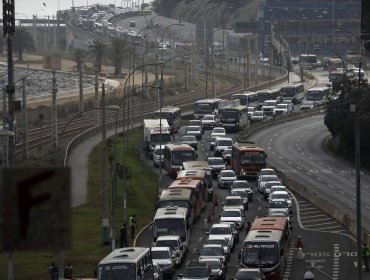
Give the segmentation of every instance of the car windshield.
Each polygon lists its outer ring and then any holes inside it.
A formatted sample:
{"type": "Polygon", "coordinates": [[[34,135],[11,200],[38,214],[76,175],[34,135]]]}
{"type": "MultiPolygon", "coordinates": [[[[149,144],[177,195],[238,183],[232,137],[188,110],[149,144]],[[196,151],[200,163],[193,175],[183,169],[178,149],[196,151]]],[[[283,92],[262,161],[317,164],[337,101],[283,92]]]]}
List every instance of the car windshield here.
{"type": "Polygon", "coordinates": [[[215,261],[211,260],[207,260],[206,262],[207,262],[211,269],[220,269],[221,267],[221,263],[219,261],[213,260],[215,261]]]}
{"type": "Polygon", "coordinates": [[[208,164],[211,165],[224,165],[224,162],[222,158],[214,158],[212,159],[208,159],[208,164]]]}
{"type": "Polygon", "coordinates": [[[168,251],[153,251],[151,252],[152,258],[153,259],[170,259],[170,256],[168,251]]]}
{"type": "Polygon", "coordinates": [[[259,272],[257,271],[238,271],[236,275],[235,274],[235,279],[238,280],[260,280],[261,278],[261,276],[259,272]]]}
{"type": "Polygon", "coordinates": [[[208,271],[207,267],[188,267],[190,268],[186,268],[183,274],[183,277],[192,278],[204,278],[208,276],[208,271]]]}
{"type": "Polygon", "coordinates": [[[232,171],[225,171],[227,172],[222,172],[222,177],[235,177],[235,173],[232,171]]]}
{"type": "Polygon", "coordinates": [[[189,131],[199,131],[200,130],[199,127],[191,126],[192,127],[187,127],[186,130],[189,131]]]}
{"type": "Polygon", "coordinates": [[[230,195],[239,196],[241,196],[243,198],[247,197],[247,193],[243,190],[239,191],[231,191],[230,195]]]}
{"type": "Polygon", "coordinates": [[[284,104],[279,104],[274,108],[279,109],[286,109],[286,105],[284,104]]]}
{"type": "Polygon", "coordinates": [[[208,240],[207,243],[208,244],[219,244],[223,246],[227,246],[226,240],[224,239],[210,239],[212,240],[208,240]]]}
{"type": "Polygon", "coordinates": [[[269,207],[272,208],[288,208],[288,205],[286,201],[284,200],[280,201],[276,201],[272,200],[269,203],[269,207]]]}
{"type": "Polygon", "coordinates": [[[255,111],[253,114],[253,116],[262,116],[263,114],[263,112],[259,111],[255,111]]]}
{"type": "Polygon", "coordinates": [[[224,205],[227,206],[238,206],[243,204],[243,201],[240,199],[237,198],[233,199],[226,199],[224,205]]]}
{"type": "Polygon", "coordinates": [[[157,151],[156,149],[154,153],[157,155],[164,155],[164,149],[157,149],[157,151]]]}
{"type": "Polygon", "coordinates": [[[240,217],[241,215],[240,211],[224,211],[221,216],[224,217],[240,217]]]}
{"type": "Polygon", "coordinates": [[[212,134],[218,133],[219,134],[225,134],[225,132],[224,128],[214,128],[212,132],[212,134]]]}
{"type": "Polygon", "coordinates": [[[208,256],[219,256],[224,254],[224,251],[222,247],[203,247],[201,254],[201,255],[208,256]]]}
{"type": "Polygon", "coordinates": [[[242,188],[246,188],[250,187],[249,183],[246,181],[234,181],[232,187],[233,189],[242,188]]]}
{"type": "Polygon", "coordinates": [[[262,171],[261,169],[260,176],[267,175],[276,175],[276,174],[274,170],[264,169],[262,171]]]}
{"type": "Polygon", "coordinates": [[[278,180],[277,176],[264,176],[261,178],[261,182],[276,181],[278,180]]]}
{"type": "Polygon", "coordinates": [[[199,126],[201,123],[201,121],[199,120],[189,120],[188,124],[191,125],[195,126],[199,126]]]}
{"type": "Polygon", "coordinates": [[[275,106],[276,102],[274,101],[265,101],[263,104],[263,106],[275,106]]]}
{"type": "Polygon", "coordinates": [[[214,234],[218,235],[216,234],[224,235],[231,234],[231,229],[228,227],[212,227],[209,234],[211,235],[214,234]]]}
{"type": "Polygon", "coordinates": [[[181,141],[196,141],[196,140],[195,136],[183,136],[181,139],[181,141]]]}
{"type": "Polygon", "coordinates": [[[290,199],[289,195],[286,193],[282,194],[274,192],[273,194],[272,192],[271,199],[290,199]]]}
{"type": "Polygon", "coordinates": [[[227,150],[224,150],[223,154],[226,155],[231,155],[231,150],[229,149],[225,149],[227,150]]]}
{"type": "Polygon", "coordinates": [[[168,247],[172,249],[176,249],[178,246],[178,242],[175,240],[157,240],[156,245],[156,247],[168,247]]]}
{"type": "Polygon", "coordinates": [[[217,142],[217,146],[232,146],[232,140],[218,140],[217,142]]]}

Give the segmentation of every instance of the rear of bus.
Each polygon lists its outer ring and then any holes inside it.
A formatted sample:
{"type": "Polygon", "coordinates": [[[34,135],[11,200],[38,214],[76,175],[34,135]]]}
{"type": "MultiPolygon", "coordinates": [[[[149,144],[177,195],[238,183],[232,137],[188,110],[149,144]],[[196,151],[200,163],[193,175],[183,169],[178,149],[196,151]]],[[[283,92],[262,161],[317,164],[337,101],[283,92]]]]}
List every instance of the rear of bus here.
{"type": "Polygon", "coordinates": [[[183,170],[178,173],[176,180],[188,179],[199,180],[200,182],[196,184],[199,184],[200,192],[202,196],[202,208],[204,209],[208,200],[208,184],[207,186],[208,179],[207,174],[205,170],[183,170]]]}
{"type": "Polygon", "coordinates": [[[176,178],[178,171],[181,170],[183,162],[196,160],[196,153],[194,149],[188,145],[186,144],[168,144],[165,146],[164,159],[164,165],[165,169],[169,175],[170,176],[174,178],[176,178]]]}
{"type": "Polygon", "coordinates": [[[285,260],[284,255],[281,255],[281,251],[279,242],[283,233],[281,231],[263,230],[250,230],[248,234],[243,243],[240,259],[240,266],[247,268],[260,268],[268,280],[278,280],[282,279],[284,273],[285,265],[285,260]]]}

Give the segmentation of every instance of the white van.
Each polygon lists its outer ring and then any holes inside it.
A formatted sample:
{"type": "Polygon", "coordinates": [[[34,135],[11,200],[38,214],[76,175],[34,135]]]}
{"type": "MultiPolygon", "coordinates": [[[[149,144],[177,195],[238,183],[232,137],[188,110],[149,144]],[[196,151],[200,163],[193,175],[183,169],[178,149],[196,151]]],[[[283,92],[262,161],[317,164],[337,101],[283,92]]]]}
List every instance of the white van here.
{"type": "Polygon", "coordinates": [[[155,247],[168,247],[171,249],[172,253],[172,257],[174,258],[176,266],[180,266],[184,258],[185,250],[180,237],[177,235],[164,235],[158,237],[155,244],[155,247]]]}
{"type": "Polygon", "coordinates": [[[164,157],[164,153],[165,145],[156,145],[153,151],[153,163],[155,167],[159,167],[161,165],[163,166],[164,157]]]}

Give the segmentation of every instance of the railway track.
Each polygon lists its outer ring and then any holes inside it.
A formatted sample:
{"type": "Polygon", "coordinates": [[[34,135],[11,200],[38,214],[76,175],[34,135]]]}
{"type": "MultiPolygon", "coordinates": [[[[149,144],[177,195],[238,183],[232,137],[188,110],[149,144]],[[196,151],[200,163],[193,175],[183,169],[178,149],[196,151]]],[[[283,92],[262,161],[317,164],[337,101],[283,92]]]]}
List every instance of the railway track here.
{"type": "MultiPolygon", "coordinates": [[[[143,106],[141,99],[138,97],[130,97],[130,107],[128,112],[127,103],[124,109],[124,113],[121,108],[118,112],[112,112],[109,110],[106,111],[106,122],[122,121],[123,117],[129,115],[131,119],[142,116],[147,117],[156,110],[156,105],[154,101],[149,102],[145,101],[145,106],[143,106]]],[[[64,131],[61,145],[62,149],[69,139],[94,126],[97,125],[93,111],[87,113],[82,117],[74,119],[64,131]]],[[[29,151],[52,144],[52,125],[48,124],[41,127],[28,130],[27,139],[27,149],[29,151]]],[[[206,98],[205,88],[200,88],[200,89],[178,95],[165,98],[163,102],[165,106],[178,106],[184,108],[191,105],[195,100],[206,98]]],[[[237,78],[228,76],[221,74],[216,74],[216,76],[218,83],[223,85],[223,89],[216,90],[216,96],[222,98],[230,97],[233,93],[238,92],[243,89],[243,81],[237,78]]],[[[15,154],[20,156],[25,150],[24,133],[20,132],[19,131],[16,143],[15,154]]],[[[68,123],[68,121],[58,123],[58,139],[60,138],[63,130],[68,123]]],[[[99,124],[102,123],[100,112],[99,124]]]]}

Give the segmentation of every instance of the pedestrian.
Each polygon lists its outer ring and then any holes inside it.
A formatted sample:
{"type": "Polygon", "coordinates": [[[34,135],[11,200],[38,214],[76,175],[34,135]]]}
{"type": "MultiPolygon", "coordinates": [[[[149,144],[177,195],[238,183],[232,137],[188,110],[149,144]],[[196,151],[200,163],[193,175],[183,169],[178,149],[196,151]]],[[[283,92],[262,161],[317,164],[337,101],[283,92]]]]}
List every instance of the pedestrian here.
{"type": "Polygon", "coordinates": [[[303,244],[301,236],[297,236],[296,245],[296,247],[297,249],[302,248],[303,250],[303,244]]]}
{"type": "Polygon", "coordinates": [[[55,264],[53,261],[49,267],[48,272],[50,276],[50,279],[53,280],[57,280],[58,278],[58,266],[57,268],[55,264]]]}
{"type": "Polygon", "coordinates": [[[131,230],[131,238],[134,239],[135,237],[135,232],[137,228],[137,226],[136,215],[134,214],[130,217],[129,221],[129,225],[131,230]]]}
{"type": "Polygon", "coordinates": [[[246,234],[248,234],[250,230],[252,225],[250,221],[247,221],[246,232],[246,234]]]}
{"type": "Polygon", "coordinates": [[[369,266],[370,253],[370,249],[368,245],[366,244],[368,243],[363,243],[362,252],[362,258],[364,262],[365,268],[365,272],[366,272],[370,271],[369,266]]]}
{"type": "Polygon", "coordinates": [[[72,279],[73,269],[73,267],[72,267],[70,262],[68,262],[64,269],[64,278],[67,279],[72,279]]]}
{"type": "Polygon", "coordinates": [[[120,229],[120,248],[127,247],[128,247],[127,236],[126,223],[123,223],[122,227],[120,229]]]}

